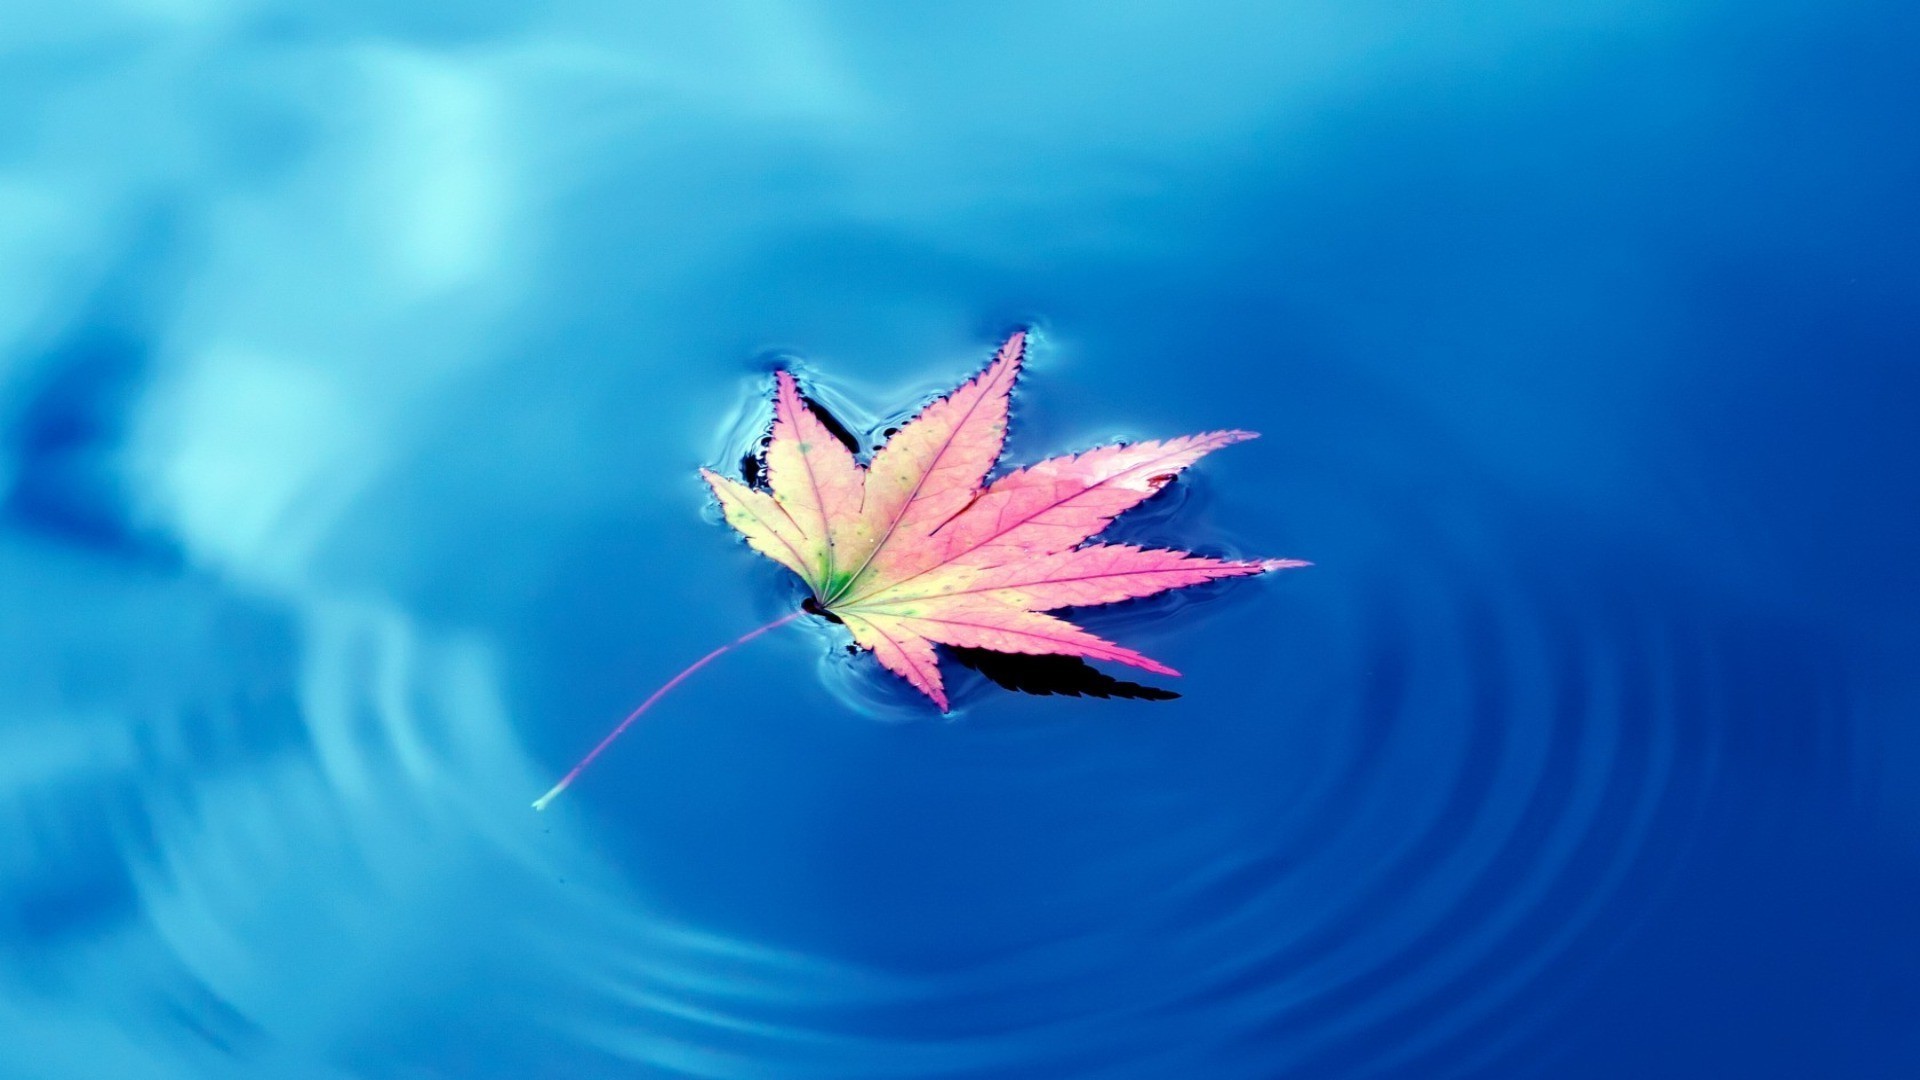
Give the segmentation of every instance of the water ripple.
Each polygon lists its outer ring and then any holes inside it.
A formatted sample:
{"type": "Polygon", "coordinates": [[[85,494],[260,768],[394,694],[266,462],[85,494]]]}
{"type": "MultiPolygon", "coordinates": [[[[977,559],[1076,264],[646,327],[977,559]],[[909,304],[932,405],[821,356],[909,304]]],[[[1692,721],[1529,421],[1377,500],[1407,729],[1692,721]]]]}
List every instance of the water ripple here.
{"type": "MultiPolygon", "coordinates": [[[[1696,840],[1728,745],[1762,714],[1797,727],[1835,687],[1778,637],[1703,623],[1673,575],[1623,556],[1574,558],[1575,545],[1519,546],[1514,537],[1540,538],[1542,510],[1490,496],[1484,506],[1421,517],[1416,498],[1374,503],[1399,507],[1400,544],[1423,560],[1321,565],[1314,586],[1275,589],[1283,694],[1245,722],[1323,732],[1320,755],[1250,806],[1209,805],[1205,787],[1126,793],[1189,812],[1128,847],[1084,852],[1091,880],[1157,882],[1127,903],[1087,899],[1121,921],[972,953],[964,963],[895,973],[802,950],[757,949],[728,938],[693,937],[665,950],[649,930],[629,925],[633,954],[603,961],[600,1019],[569,1030],[619,1058],[690,1076],[994,1076],[1016,1069],[1152,1077],[1169,1045],[1221,1062],[1215,1075],[1465,1075],[1525,1046],[1656,901],[1696,840]],[[1152,980],[1106,978],[1117,948],[1152,980]],[[1780,678],[1762,687],[1736,681],[1771,656],[1780,678]]],[[[1066,792],[1112,789],[1091,765],[1060,759],[1048,765],[1066,792]]],[[[1176,633],[1161,607],[1134,604],[1116,619],[1130,633],[1176,633]]],[[[843,657],[829,666],[869,712],[871,666],[843,657]]],[[[1214,593],[1200,592],[1183,615],[1205,625],[1214,593]]],[[[992,715],[983,695],[963,724],[992,715]]],[[[1819,752],[1836,769],[1845,755],[1831,746],[1819,752]]]]}

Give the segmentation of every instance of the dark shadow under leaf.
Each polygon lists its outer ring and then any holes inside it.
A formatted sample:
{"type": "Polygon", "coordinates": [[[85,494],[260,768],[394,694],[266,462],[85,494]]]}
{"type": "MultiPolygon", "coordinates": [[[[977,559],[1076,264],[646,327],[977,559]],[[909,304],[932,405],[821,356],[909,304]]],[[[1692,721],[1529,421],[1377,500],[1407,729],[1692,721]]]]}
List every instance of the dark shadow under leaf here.
{"type": "Polygon", "coordinates": [[[948,646],[945,651],[958,662],[1008,690],[1037,695],[1060,695],[1157,701],[1175,699],[1181,695],[1172,691],[1121,680],[1100,671],[1076,656],[1011,654],[982,649],[948,646]]]}
{"type": "Polygon", "coordinates": [[[823,405],[811,397],[802,394],[802,400],[810,409],[828,431],[852,453],[858,455],[861,450],[860,442],[849,429],[823,405]]]}

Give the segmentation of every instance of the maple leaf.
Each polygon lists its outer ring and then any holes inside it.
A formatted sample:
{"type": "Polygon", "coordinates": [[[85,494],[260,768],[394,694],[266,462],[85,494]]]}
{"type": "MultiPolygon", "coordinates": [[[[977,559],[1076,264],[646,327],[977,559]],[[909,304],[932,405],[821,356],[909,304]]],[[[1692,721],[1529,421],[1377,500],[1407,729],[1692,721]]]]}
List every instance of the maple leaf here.
{"type": "MultiPolygon", "coordinates": [[[[753,548],[799,575],[813,593],[807,605],[709,652],[668,681],[631,712],[533,806],[542,810],[574,781],[611,743],[668,692],[723,653],[812,611],[844,623],[856,643],[946,711],[949,704],[934,649],[940,643],[975,667],[983,653],[1113,661],[1172,676],[1174,669],[1046,612],[1116,602],[1221,579],[1307,565],[1297,560],[1234,561],[1121,544],[1087,544],[1123,512],[1147,499],[1208,452],[1255,436],[1238,429],[1106,447],[1036,463],[985,483],[1004,445],[1011,391],[1024,357],[1026,333],[1014,333],[984,371],[904,424],[864,465],[804,398],[790,372],[777,372],[774,422],[765,453],[765,489],[701,470],[730,523],[753,548]]],[[[1095,674],[1068,692],[1148,698],[1177,696],[1095,674]]],[[[1050,672],[990,675],[1003,683],[1048,683],[1050,672]]]]}
{"type": "Polygon", "coordinates": [[[1203,455],[1255,435],[1235,430],[1112,446],[1039,462],[985,483],[1004,446],[1011,391],[1025,355],[1026,333],[1014,333],[984,371],[904,424],[863,466],[805,400],[790,372],[778,372],[772,433],[765,454],[766,491],[702,469],[729,522],[753,548],[796,573],[812,591],[810,608],[844,623],[856,643],[946,711],[949,705],[934,646],[1073,657],[1122,663],[1169,676],[1174,669],[1046,612],[1116,602],[1216,580],[1306,565],[1298,560],[1233,561],[1121,544],[1087,544],[1120,514],[1150,497],[1203,455]]]}

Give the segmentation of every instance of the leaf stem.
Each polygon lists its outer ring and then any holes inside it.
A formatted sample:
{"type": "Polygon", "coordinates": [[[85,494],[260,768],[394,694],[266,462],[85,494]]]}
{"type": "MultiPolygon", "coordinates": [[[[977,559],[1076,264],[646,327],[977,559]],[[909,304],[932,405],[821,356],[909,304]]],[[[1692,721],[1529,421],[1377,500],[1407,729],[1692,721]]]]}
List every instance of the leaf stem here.
{"type": "Polygon", "coordinates": [[[671,690],[706,665],[728,651],[800,617],[804,613],[796,611],[750,631],[732,642],[714,649],[684,669],[655,691],[612,730],[550,790],[531,805],[537,811],[544,810],[548,804],[565,790],[603,751],[633,723],[671,690]]]}

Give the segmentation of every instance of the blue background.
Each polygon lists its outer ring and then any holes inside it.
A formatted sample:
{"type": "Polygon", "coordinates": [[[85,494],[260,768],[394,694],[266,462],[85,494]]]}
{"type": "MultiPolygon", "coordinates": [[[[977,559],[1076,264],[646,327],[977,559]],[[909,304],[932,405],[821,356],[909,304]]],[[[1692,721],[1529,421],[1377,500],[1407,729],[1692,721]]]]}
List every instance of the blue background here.
{"type": "Polygon", "coordinates": [[[1920,1075],[1920,560],[1920,369],[1920,21],[1910,4],[1667,2],[827,5],[13,3],[0,23],[0,1067],[5,1080],[608,1077],[734,1078],[1905,1077],[1920,1075]],[[872,433],[964,377],[1017,325],[1038,330],[1008,460],[1223,426],[1266,434],[1211,458],[1119,532],[1214,553],[1307,557],[1316,567],[1087,615],[1089,624],[1186,672],[1168,704],[1017,697],[955,671],[959,708],[944,720],[816,621],[756,641],[676,691],[545,815],[526,805],[641,696],[706,650],[792,608],[794,585],[719,525],[693,470],[736,461],[766,421],[771,367],[790,362],[851,426],[872,433]]]}

